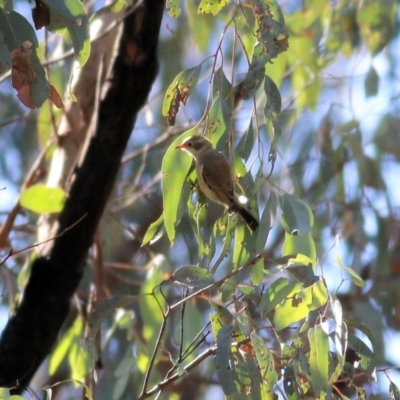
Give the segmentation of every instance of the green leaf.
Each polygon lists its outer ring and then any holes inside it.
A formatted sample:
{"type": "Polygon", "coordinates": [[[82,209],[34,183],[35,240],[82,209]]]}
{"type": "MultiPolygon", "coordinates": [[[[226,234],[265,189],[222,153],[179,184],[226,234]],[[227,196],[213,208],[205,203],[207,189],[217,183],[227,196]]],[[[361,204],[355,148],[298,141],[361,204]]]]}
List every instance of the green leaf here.
{"type": "MultiPolygon", "coordinates": [[[[233,221],[230,217],[228,220],[225,237],[223,242],[223,246],[220,252],[220,254],[214,264],[210,270],[211,274],[214,275],[218,267],[224,259],[228,253],[230,249],[233,238],[234,239],[236,224],[237,226],[236,221],[233,221]]],[[[214,235],[216,234],[216,230],[217,228],[215,225],[214,230],[214,235]]]]}
{"type": "Polygon", "coordinates": [[[216,1],[212,0],[201,0],[201,2],[198,9],[198,13],[201,14],[212,13],[214,16],[221,11],[221,9],[227,5],[228,4],[228,0],[220,0],[216,1]]]}
{"type": "Polygon", "coordinates": [[[192,90],[196,87],[201,71],[201,64],[199,65],[188,69],[179,73],[174,79],[168,88],[166,92],[162,108],[162,115],[166,117],[170,126],[175,125],[176,117],[179,111],[180,103],[186,105],[189,96],[192,90]]]}
{"type": "Polygon", "coordinates": [[[250,334],[252,344],[258,363],[263,383],[262,388],[263,394],[268,396],[266,398],[273,398],[273,390],[274,384],[278,382],[278,376],[275,367],[274,359],[272,353],[270,352],[263,339],[254,332],[250,334]]]}
{"type": "Polygon", "coordinates": [[[149,226],[143,238],[142,245],[141,244],[142,247],[149,243],[152,244],[157,241],[160,237],[161,236],[160,231],[161,228],[164,222],[164,214],[161,214],[160,217],[149,226]]]}
{"type": "Polygon", "coordinates": [[[185,182],[191,165],[193,161],[191,157],[183,152],[176,149],[176,148],[186,137],[194,135],[198,132],[196,127],[184,133],[173,142],[165,154],[162,165],[162,185],[164,217],[164,222],[168,238],[172,244],[175,239],[175,228],[179,221],[178,209],[181,203],[186,205],[187,201],[187,197],[182,199],[183,190],[183,186],[185,182]]]}
{"type": "Polygon", "coordinates": [[[243,266],[248,262],[255,257],[255,235],[249,234],[249,228],[243,223],[238,223],[235,233],[235,237],[233,255],[233,268],[235,269],[239,268],[243,266]]]}
{"type": "Polygon", "coordinates": [[[0,8],[4,9],[6,11],[12,11],[14,7],[13,0],[0,0],[0,8]]]}
{"type": "Polygon", "coordinates": [[[361,5],[357,15],[357,21],[361,35],[369,50],[372,56],[377,55],[388,43],[393,36],[395,27],[395,23],[398,6],[396,0],[387,0],[384,2],[378,2],[371,0],[365,0],[361,5]]]}
{"type": "Polygon", "coordinates": [[[84,323],[83,319],[80,317],[78,317],[71,328],[71,334],[73,338],[68,349],[68,361],[71,372],[71,379],[74,380],[82,381],[89,372],[91,367],[90,358],[86,347],[81,346],[81,339],[83,335],[84,323]]]}
{"type": "Polygon", "coordinates": [[[43,184],[35,184],[24,190],[21,195],[20,200],[20,204],[25,208],[34,212],[41,214],[60,212],[63,208],[66,196],[64,191],[60,188],[50,188],[43,184]]]}
{"type": "Polygon", "coordinates": [[[103,7],[99,10],[94,13],[90,18],[90,22],[92,22],[97,18],[103,15],[110,13],[116,13],[120,12],[126,3],[126,1],[124,0],[114,0],[109,4],[103,7]]]}
{"type": "Polygon", "coordinates": [[[309,286],[316,282],[318,278],[314,273],[313,267],[314,263],[310,258],[302,254],[297,254],[296,258],[290,258],[287,265],[286,270],[300,282],[306,285],[304,286],[309,286]]]}
{"type": "Polygon", "coordinates": [[[214,283],[214,279],[212,275],[206,270],[200,267],[196,266],[185,266],[178,269],[171,275],[170,280],[172,283],[176,283],[191,288],[201,289],[200,288],[206,287],[214,283]]]}
{"type": "Polygon", "coordinates": [[[91,45],[89,31],[89,21],[84,7],[81,1],[77,0],[41,0],[50,8],[50,24],[46,27],[51,31],[58,31],[63,28],[67,29],[71,37],[74,49],[74,57],[79,66],[82,67],[89,58],[91,45]]]}
{"type": "Polygon", "coordinates": [[[260,253],[264,250],[270,229],[272,228],[276,216],[277,208],[277,197],[274,192],[271,192],[261,217],[259,227],[257,231],[256,250],[256,254],[260,253]]]}
{"type": "Polygon", "coordinates": [[[283,246],[283,256],[288,255],[298,254],[307,256],[309,259],[313,260],[313,267],[316,263],[316,250],[314,241],[310,232],[304,235],[300,235],[294,236],[289,234],[285,232],[285,240],[283,246]]]}
{"type": "Polygon", "coordinates": [[[299,321],[306,317],[311,311],[316,310],[326,304],[328,298],[328,294],[324,281],[320,280],[305,289],[298,290],[299,286],[295,286],[297,290],[293,290],[289,293],[284,301],[277,305],[273,319],[275,329],[278,331],[283,329],[295,322],[299,321]]]}
{"type": "Polygon", "coordinates": [[[166,4],[167,10],[168,8],[168,13],[172,18],[176,18],[180,15],[181,11],[181,10],[179,7],[180,0],[167,0],[166,4]]]}
{"type": "Polygon", "coordinates": [[[257,25],[256,36],[258,40],[263,46],[261,54],[264,61],[264,65],[268,62],[277,57],[279,53],[286,51],[288,47],[288,38],[289,36],[284,26],[285,22],[282,12],[279,5],[276,0],[271,1],[263,0],[255,0],[255,5],[254,9],[257,25]]]}
{"type": "Polygon", "coordinates": [[[373,352],[361,339],[351,332],[348,332],[348,346],[356,351],[357,355],[361,358],[358,365],[358,368],[368,372],[373,372],[376,367],[376,358],[373,352]]]}
{"type": "Polygon", "coordinates": [[[345,271],[349,274],[351,279],[354,284],[360,287],[365,287],[365,281],[352,269],[344,266],[339,255],[337,255],[336,258],[336,262],[338,263],[339,267],[345,271]]]}
{"type": "Polygon", "coordinates": [[[233,329],[231,325],[227,325],[219,329],[216,339],[217,348],[216,353],[216,366],[218,378],[222,388],[225,395],[230,395],[238,392],[234,384],[234,382],[236,377],[234,371],[234,364],[232,359],[231,346],[231,336],[233,329]]]}
{"type": "Polygon", "coordinates": [[[308,331],[308,336],[310,344],[310,356],[309,360],[310,366],[310,371],[312,379],[312,383],[315,395],[321,398],[326,392],[328,380],[329,366],[329,341],[328,336],[324,331],[320,325],[317,325],[308,331]]]}
{"type": "Polygon", "coordinates": [[[206,134],[209,139],[214,143],[212,144],[217,144],[216,148],[220,151],[219,144],[224,134],[228,134],[229,120],[229,110],[224,99],[217,95],[211,107],[209,112],[207,121],[206,134]]]}
{"type": "Polygon", "coordinates": [[[187,14],[188,20],[192,34],[191,38],[198,47],[201,52],[205,52],[207,48],[210,43],[210,36],[214,31],[217,20],[210,15],[204,15],[201,17],[199,17],[198,12],[198,7],[196,2],[191,0],[186,0],[185,5],[185,10],[187,14]]]}
{"type": "MultiPolygon", "coordinates": [[[[262,382],[261,374],[259,369],[255,362],[254,358],[250,356],[245,352],[241,351],[240,353],[243,358],[244,362],[244,366],[245,378],[239,375],[240,382],[243,382],[246,377],[246,387],[242,387],[242,394],[244,391],[246,395],[251,397],[252,400],[262,400],[261,394],[262,382]]],[[[264,387],[262,390],[264,391],[264,387]]]]}
{"type": "Polygon", "coordinates": [[[0,388],[0,398],[3,399],[9,399],[10,395],[10,393],[9,389],[5,388],[0,388]]]}
{"type": "Polygon", "coordinates": [[[6,44],[5,43],[3,35],[1,31],[1,26],[0,28],[0,74],[2,74],[7,71],[11,68],[12,62],[10,52],[6,44]]]}
{"type": "Polygon", "coordinates": [[[282,211],[281,220],[282,225],[287,233],[291,235],[302,235],[310,232],[312,227],[314,223],[314,217],[309,206],[305,202],[294,196],[285,193],[285,194],[279,196],[280,207],[282,211]]]}
{"type": "Polygon", "coordinates": [[[281,96],[280,92],[274,81],[268,76],[266,74],[264,82],[264,91],[266,95],[267,101],[265,106],[268,111],[268,113],[273,113],[280,114],[281,112],[281,102],[282,104],[281,96]]]}
{"type": "Polygon", "coordinates": [[[116,296],[106,300],[102,302],[94,308],[89,317],[90,331],[87,338],[87,342],[89,354],[93,364],[98,361],[98,351],[96,343],[96,337],[100,329],[102,322],[116,309],[127,305],[137,301],[138,297],[130,295],[125,295],[121,296],[116,296]]]}
{"type": "Polygon", "coordinates": [[[240,96],[244,101],[255,95],[256,92],[261,85],[264,79],[265,75],[265,70],[266,58],[263,52],[264,48],[262,44],[258,42],[255,46],[254,49],[253,59],[250,65],[249,69],[243,82],[240,86],[240,96]]]}
{"type": "Polygon", "coordinates": [[[280,277],[270,285],[262,297],[261,304],[264,313],[268,313],[270,311],[274,309],[290,295],[297,292],[301,289],[302,285],[300,282],[292,284],[288,282],[288,279],[280,277]]]}
{"type": "MultiPolygon", "coordinates": [[[[335,345],[336,349],[336,354],[338,359],[338,363],[341,370],[343,367],[345,360],[345,355],[347,347],[347,325],[343,321],[343,314],[341,302],[337,299],[336,295],[332,295],[331,306],[332,312],[336,325],[334,336],[335,345]]],[[[338,374],[335,380],[340,375],[338,374]]]]}
{"type": "Polygon", "coordinates": [[[247,161],[250,156],[256,141],[256,132],[254,129],[253,124],[253,120],[251,120],[248,128],[242,137],[238,144],[236,148],[236,151],[239,156],[246,161],[247,161]]]}
{"type": "MultiPolygon", "coordinates": [[[[145,341],[146,354],[152,354],[158,337],[160,328],[164,317],[163,314],[166,306],[165,301],[165,297],[156,291],[156,288],[163,282],[164,274],[169,272],[170,267],[164,256],[160,255],[154,264],[148,271],[140,292],[139,303],[141,315],[143,319],[143,334],[145,341]]],[[[138,366],[141,370],[145,370],[147,366],[143,365],[138,366]]],[[[149,359],[145,359],[146,363],[148,363],[149,359]]]]}
{"type": "Polygon", "coordinates": [[[397,386],[391,381],[390,380],[389,391],[389,395],[391,400],[400,400],[400,392],[397,386]]]}
{"type": "Polygon", "coordinates": [[[369,71],[365,79],[364,84],[364,88],[366,98],[375,96],[378,94],[379,84],[379,76],[373,66],[371,66],[369,71]]]}
{"type": "Polygon", "coordinates": [[[255,286],[260,285],[264,277],[264,258],[259,258],[253,266],[252,264],[250,271],[251,271],[251,275],[252,281],[255,286]]]}

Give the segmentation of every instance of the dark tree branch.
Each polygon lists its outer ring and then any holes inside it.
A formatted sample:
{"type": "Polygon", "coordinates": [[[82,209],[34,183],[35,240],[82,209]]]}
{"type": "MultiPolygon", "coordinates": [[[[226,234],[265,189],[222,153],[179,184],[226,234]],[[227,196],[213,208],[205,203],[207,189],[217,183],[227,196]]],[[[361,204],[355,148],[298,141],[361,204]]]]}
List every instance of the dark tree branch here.
{"type": "Polygon", "coordinates": [[[134,125],[137,114],[145,103],[158,70],[156,52],[160,27],[164,6],[164,0],[144,0],[125,20],[118,54],[113,67],[113,74],[104,98],[100,103],[97,127],[82,164],[75,170],[75,178],[63,211],[60,215],[58,232],[62,232],[85,215],[84,219],[72,229],[57,237],[48,257],[40,257],[33,262],[31,274],[20,305],[6,327],[0,340],[0,386],[17,387],[16,393],[22,392],[42,362],[54,346],[59,331],[68,313],[71,298],[80,281],[88,250],[91,245],[95,231],[115,182],[123,153],[134,125]]]}

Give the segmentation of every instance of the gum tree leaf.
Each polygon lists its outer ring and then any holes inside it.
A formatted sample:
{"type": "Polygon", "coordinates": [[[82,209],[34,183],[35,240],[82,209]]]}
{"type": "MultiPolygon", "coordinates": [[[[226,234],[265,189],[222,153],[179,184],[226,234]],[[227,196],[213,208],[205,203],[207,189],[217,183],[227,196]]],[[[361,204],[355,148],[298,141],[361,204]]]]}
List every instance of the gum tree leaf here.
{"type": "Polygon", "coordinates": [[[252,332],[250,336],[253,347],[258,363],[263,383],[262,388],[263,394],[267,395],[267,398],[273,398],[273,388],[275,384],[278,380],[278,376],[275,367],[274,359],[272,353],[270,352],[263,339],[254,332],[252,332]]]}
{"type": "Polygon", "coordinates": [[[164,217],[164,222],[168,238],[172,244],[175,239],[175,228],[179,221],[180,216],[178,212],[181,203],[186,205],[189,193],[183,197],[183,188],[191,165],[193,161],[191,157],[183,152],[176,149],[176,148],[186,137],[194,135],[197,133],[197,128],[193,128],[180,136],[171,144],[164,157],[162,165],[162,185],[164,217]]]}
{"type": "Polygon", "coordinates": [[[181,10],[179,7],[180,0],[167,0],[166,4],[167,10],[168,8],[168,13],[172,18],[176,18],[180,15],[181,11],[181,10]]]}
{"type": "Polygon", "coordinates": [[[281,220],[282,225],[287,233],[293,235],[302,235],[310,232],[314,222],[314,217],[309,206],[305,202],[294,196],[286,193],[278,197],[279,199],[280,207],[282,211],[281,220]]]}
{"type": "Polygon", "coordinates": [[[371,66],[369,71],[368,72],[364,82],[364,88],[366,98],[375,96],[378,94],[379,84],[379,76],[373,66],[371,66]]]}
{"type": "Polygon", "coordinates": [[[200,267],[190,265],[192,266],[185,266],[178,269],[171,275],[170,281],[190,288],[194,288],[198,289],[209,286],[210,284],[214,283],[214,279],[212,275],[206,270],[200,267]]]}
{"type": "Polygon", "coordinates": [[[24,190],[21,195],[20,203],[23,207],[32,211],[40,214],[60,212],[63,208],[66,196],[64,191],[60,188],[50,188],[43,184],[36,184],[24,190]]]}
{"type": "Polygon", "coordinates": [[[77,0],[41,0],[49,7],[50,13],[50,24],[46,27],[51,31],[59,31],[63,29],[67,29],[71,37],[74,49],[74,57],[79,66],[82,67],[86,62],[89,57],[91,45],[89,31],[89,21],[84,7],[81,1],[77,0]]]}
{"type": "Polygon", "coordinates": [[[166,92],[162,108],[162,115],[166,117],[171,127],[175,124],[176,117],[179,111],[180,104],[186,105],[189,96],[192,90],[196,87],[201,71],[201,63],[200,65],[181,72],[176,76],[168,88],[166,92]]]}
{"type": "Polygon", "coordinates": [[[221,11],[221,9],[227,5],[228,4],[228,0],[220,0],[216,1],[212,0],[202,0],[199,6],[198,11],[199,14],[203,14],[212,13],[214,16],[221,11]]]}
{"type": "Polygon", "coordinates": [[[308,331],[308,336],[310,344],[310,356],[309,361],[313,387],[315,395],[324,397],[323,396],[326,392],[328,380],[329,366],[329,341],[328,336],[324,331],[320,325],[317,325],[308,331]]]}

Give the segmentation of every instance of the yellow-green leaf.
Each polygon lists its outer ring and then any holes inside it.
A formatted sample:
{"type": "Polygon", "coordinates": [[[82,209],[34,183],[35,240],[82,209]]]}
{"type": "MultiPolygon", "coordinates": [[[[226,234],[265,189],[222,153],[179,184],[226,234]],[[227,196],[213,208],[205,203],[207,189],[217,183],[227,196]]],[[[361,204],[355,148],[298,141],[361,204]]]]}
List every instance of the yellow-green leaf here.
{"type": "Polygon", "coordinates": [[[60,212],[63,208],[66,196],[64,191],[60,188],[54,188],[48,187],[43,184],[36,184],[26,189],[22,192],[20,200],[20,204],[25,208],[32,211],[40,214],[60,212]]]}

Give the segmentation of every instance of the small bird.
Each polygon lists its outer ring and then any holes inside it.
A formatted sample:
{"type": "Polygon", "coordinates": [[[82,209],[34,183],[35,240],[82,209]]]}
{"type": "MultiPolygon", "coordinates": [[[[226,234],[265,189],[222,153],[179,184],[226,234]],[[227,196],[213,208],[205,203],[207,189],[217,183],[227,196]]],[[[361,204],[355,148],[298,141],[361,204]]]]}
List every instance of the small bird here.
{"type": "Polygon", "coordinates": [[[198,181],[199,186],[202,192],[210,199],[225,206],[229,212],[234,212],[238,213],[250,228],[254,231],[258,228],[259,223],[253,216],[240,202],[234,190],[234,183],[230,166],[227,160],[223,154],[213,148],[211,142],[202,136],[198,135],[194,135],[185,139],[176,149],[180,149],[185,151],[194,158],[198,181]]]}

